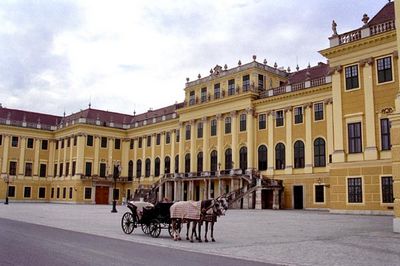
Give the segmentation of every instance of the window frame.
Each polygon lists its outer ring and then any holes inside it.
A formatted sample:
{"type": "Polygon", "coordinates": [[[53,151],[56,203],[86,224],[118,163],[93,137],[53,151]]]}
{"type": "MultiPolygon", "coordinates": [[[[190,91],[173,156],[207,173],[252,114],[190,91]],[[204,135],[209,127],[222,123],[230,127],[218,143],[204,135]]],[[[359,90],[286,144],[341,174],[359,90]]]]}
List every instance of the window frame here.
{"type": "Polygon", "coordinates": [[[265,113],[262,113],[258,115],[258,130],[265,130],[267,126],[267,117],[265,113]]]}
{"type": "Polygon", "coordinates": [[[314,197],[314,204],[325,204],[326,202],[326,191],[325,184],[321,184],[323,183],[319,184],[314,184],[313,199],[314,197]],[[317,193],[317,187],[323,188],[322,189],[322,197],[323,201],[316,201],[318,200],[317,193]]]}
{"type": "Polygon", "coordinates": [[[380,85],[390,83],[395,81],[394,78],[394,73],[393,56],[391,55],[386,55],[388,56],[383,56],[375,59],[375,63],[376,65],[375,69],[376,73],[376,79],[377,85],[380,85]],[[385,68],[385,62],[383,61],[388,58],[390,60],[390,71],[387,71],[389,68],[386,68],[379,70],[379,61],[382,60],[385,68]],[[384,71],[385,80],[381,81],[380,82],[380,77],[379,75],[381,71],[384,71]],[[390,73],[391,79],[392,80],[386,80],[387,77],[386,78],[387,73],[390,73]]]}
{"type": "Polygon", "coordinates": [[[239,115],[239,132],[245,132],[247,129],[247,114],[243,113],[239,115]]]}
{"type": "Polygon", "coordinates": [[[326,160],[327,156],[326,155],[326,143],[325,139],[321,137],[318,137],[314,139],[313,144],[313,159],[314,157],[313,163],[314,167],[326,167],[327,163],[326,160]],[[316,151],[316,147],[320,147],[321,145],[316,146],[316,141],[319,140],[320,138],[323,142],[324,151],[323,154],[318,153],[317,155],[316,151]],[[318,160],[315,159],[318,158],[318,160]],[[320,163],[323,162],[323,164],[320,163]]]}
{"type": "Polygon", "coordinates": [[[355,65],[350,65],[345,67],[344,70],[344,75],[345,81],[344,79],[345,85],[345,91],[350,91],[361,88],[360,87],[360,83],[359,78],[360,77],[359,72],[359,65],[357,64],[353,64],[355,65]],[[354,70],[356,70],[356,73],[354,73],[354,70]]]}
{"type": "Polygon", "coordinates": [[[285,114],[284,110],[276,110],[275,113],[275,127],[277,128],[284,127],[285,125],[285,114]],[[281,124],[278,125],[278,121],[281,121],[281,124]],[[278,118],[278,114],[282,114],[282,116],[279,116],[278,118]]]}
{"type": "Polygon", "coordinates": [[[197,138],[199,139],[203,138],[203,124],[202,122],[198,122],[197,125],[197,138]]]}
{"type": "Polygon", "coordinates": [[[211,137],[216,136],[217,136],[217,119],[211,119],[210,122],[210,135],[211,137]]]}
{"type": "Polygon", "coordinates": [[[93,191],[92,187],[84,187],[83,200],[91,200],[93,195],[93,191]],[[90,197],[87,197],[87,196],[90,192],[90,197]]]}
{"type": "Polygon", "coordinates": [[[226,116],[228,117],[225,117],[224,122],[224,134],[231,134],[232,132],[232,118],[230,116],[226,116]]]}
{"type": "Polygon", "coordinates": [[[293,115],[294,113],[293,117],[294,121],[293,119],[294,126],[295,125],[303,124],[304,122],[304,115],[303,108],[304,110],[303,106],[297,106],[293,108],[293,115]],[[296,110],[301,110],[300,113],[301,114],[296,114],[296,110]],[[302,119],[297,119],[300,117],[302,119]]]}
{"type": "Polygon", "coordinates": [[[30,186],[24,186],[23,189],[23,198],[26,199],[31,199],[32,197],[32,187],[30,186]],[[26,196],[27,192],[28,190],[29,192],[29,196],[26,196]]]}
{"type": "MultiPolygon", "coordinates": [[[[346,178],[346,203],[349,204],[363,204],[365,203],[364,196],[365,196],[364,181],[362,176],[350,176],[346,178]],[[356,198],[358,199],[354,198],[354,201],[349,201],[351,200],[350,193],[350,187],[349,180],[351,180],[352,179],[359,179],[361,184],[359,185],[360,191],[361,192],[357,194],[359,195],[354,195],[351,197],[358,197],[356,198]],[[355,200],[359,199],[362,201],[357,201],[355,200]]],[[[351,185],[355,187],[357,185],[351,185]]]]}
{"type": "Polygon", "coordinates": [[[86,138],[86,146],[92,147],[93,145],[93,135],[87,135],[86,138]]]}
{"type": "Polygon", "coordinates": [[[390,151],[391,149],[391,137],[390,132],[391,124],[389,119],[387,118],[381,118],[380,121],[380,131],[381,147],[381,151],[390,151]],[[386,124],[387,132],[383,132],[383,122],[384,122],[388,123],[386,124]]]}
{"type": "MultiPolygon", "coordinates": [[[[362,124],[359,120],[358,122],[354,121],[356,122],[351,122],[347,123],[347,129],[348,153],[351,154],[363,153],[363,149],[362,136],[363,138],[362,124]],[[359,125],[359,129],[360,133],[359,136],[350,136],[350,126],[356,126],[354,125],[359,125]],[[360,150],[357,149],[357,142],[359,139],[359,146],[360,150]]],[[[351,131],[355,132],[356,130],[356,128],[355,128],[351,131]]]]}
{"type": "Polygon", "coordinates": [[[313,108],[314,122],[324,121],[325,119],[325,107],[324,102],[315,102],[317,103],[313,103],[313,108]],[[316,107],[317,106],[322,106],[322,108],[321,110],[317,110],[316,107]]]}
{"type": "Polygon", "coordinates": [[[394,199],[393,182],[393,176],[389,175],[381,175],[380,178],[380,190],[381,200],[381,204],[390,204],[390,205],[394,203],[394,199]],[[390,177],[391,181],[389,184],[384,184],[383,180],[390,177]],[[389,190],[389,195],[387,195],[385,196],[387,190],[384,188],[388,186],[390,188],[385,188],[389,190]],[[391,199],[391,201],[386,201],[387,198],[391,199]]]}
{"type": "Polygon", "coordinates": [[[107,148],[108,144],[108,138],[106,137],[101,137],[101,140],[100,143],[101,141],[100,148],[107,148]]]}
{"type": "Polygon", "coordinates": [[[17,136],[12,136],[11,139],[11,147],[14,148],[18,148],[19,144],[19,137],[17,136]]]}

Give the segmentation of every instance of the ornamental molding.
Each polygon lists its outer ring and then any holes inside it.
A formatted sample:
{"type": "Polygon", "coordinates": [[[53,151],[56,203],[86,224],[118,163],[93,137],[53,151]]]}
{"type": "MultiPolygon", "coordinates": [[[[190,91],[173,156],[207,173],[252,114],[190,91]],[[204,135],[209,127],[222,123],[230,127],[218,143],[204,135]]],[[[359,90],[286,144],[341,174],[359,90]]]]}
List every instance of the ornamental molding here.
{"type": "Polygon", "coordinates": [[[394,108],[392,107],[388,107],[381,109],[380,113],[381,112],[383,114],[390,114],[394,112],[394,108]]]}
{"type": "Polygon", "coordinates": [[[363,67],[367,64],[370,66],[372,66],[374,62],[374,59],[372,57],[368,57],[370,58],[363,59],[359,61],[360,66],[363,67]]]}

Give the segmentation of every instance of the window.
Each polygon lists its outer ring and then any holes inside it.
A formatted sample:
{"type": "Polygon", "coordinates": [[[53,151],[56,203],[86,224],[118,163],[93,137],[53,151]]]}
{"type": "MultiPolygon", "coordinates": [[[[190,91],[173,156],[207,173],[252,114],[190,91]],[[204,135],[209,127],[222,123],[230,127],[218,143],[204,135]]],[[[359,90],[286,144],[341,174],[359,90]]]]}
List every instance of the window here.
{"type": "Polygon", "coordinates": [[[11,146],[14,147],[18,147],[18,139],[19,141],[18,137],[14,136],[12,138],[11,146]]]}
{"type": "Polygon", "coordinates": [[[176,142],[179,142],[180,138],[180,131],[178,130],[176,130],[176,142]]]}
{"type": "Polygon", "coordinates": [[[87,135],[87,146],[93,146],[93,136],[91,135],[87,135]]]}
{"type": "Polygon", "coordinates": [[[225,120],[225,134],[230,134],[231,132],[231,117],[226,117],[225,120]]]}
{"type": "Polygon", "coordinates": [[[2,144],[2,137],[4,136],[0,135],[0,147],[2,144]]]}
{"type": "Polygon", "coordinates": [[[189,153],[185,155],[185,173],[189,173],[190,171],[190,155],[189,153]]]}
{"type": "Polygon", "coordinates": [[[86,162],[85,171],[85,176],[91,176],[92,174],[92,163],[90,162],[86,162]]]}
{"type": "Polygon", "coordinates": [[[130,148],[131,150],[134,149],[134,139],[130,139],[130,148]]]}
{"type": "Polygon", "coordinates": [[[322,102],[320,103],[318,103],[314,104],[314,121],[324,120],[322,119],[324,119],[323,108],[324,107],[322,102]]]}
{"type": "Polygon", "coordinates": [[[211,120],[210,135],[212,136],[216,136],[217,132],[217,121],[218,120],[215,119],[211,120]]]}
{"type": "Polygon", "coordinates": [[[234,95],[235,93],[235,80],[233,79],[229,80],[228,81],[228,93],[229,97],[230,95],[234,95]]]}
{"type": "Polygon", "coordinates": [[[391,149],[390,130],[390,123],[388,118],[385,118],[380,120],[381,128],[381,149],[384,150],[389,150],[391,149]]]}
{"type": "Polygon", "coordinates": [[[303,108],[301,107],[295,107],[294,110],[294,122],[295,124],[299,124],[303,123],[303,108]]]}
{"type": "Polygon", "coordinates": [[[54,177],[56,177],[58,172],[57,169],[57,164],[54,164],[54,177]]]}
{"type": "Polygon", "coordinates": [[[325,140],[321,138],[317,138],[314,142],[314,166],[317,167],[322,167],[326,166],[325,144],[325,140]]]}
{"type": "Polygon", "coordinates": [[[63,138],[61,141],[61,149],[63,149],[65,144],[65,140],[63,138]]]}
{"type": "Polygon", "coordinates": [[[356,177],[358,178],[348,178],[348,202],[351,203],[362,203],[362,181],[361,177],[356,177]]]}
{"type": "Polygon", "coordinates": [[[220,83],[218,83],[214,85],[214,99],[219,99],[221,96],[220,87],[220,83]]]}
{"type": "Polygon", "coordinates": [[[189,96],[189,105],[194,105],[195,103],[195,93],[194,91],[190,91],[189,96]]]}
{"type": "Polygon", "coordinates": [[[107,137],[101,137],[101,148],[107,148],[107,137]]]}
{"type": "Polygon", "coordinates": [[[32,163],[27,162],[26,164],[25,162],[25,176],[32,176],[32,163]]]}
{"type": "Polygon", "coordinates": [[[175,156],[174,169],[175,167],[174,172],[177,173],[178,173],[179,169],[179,155],[177,155],[175,156]]]}
{"type": "Polygon", "coordinates": [[[207,100],[207,88],[202,88],[201,91],[201,102],[206,102],[207,100]]]}
{"type": "Polygon", "coordinates": [[[160,159],[158,158],[155,159],[154,168],[154,174],[156,177],[160,176],[160,159]]]}
{"type": "Polygon", "coordinates": [[[170,157],[166,156],[168,157],[165,157],[164,164],[165,165],[164,169],[165,173],[170,173],[171,167],[170,157]]]}
{"type": "Polygon", "coordinates": [[[68,161],[66,164],[66,174],[64,175],[69,176],[69,170],[70,164],[68,161]]]}
{"type": "Polygon", "coordinates": [[[60,163],[59,175],[60,177],[63,176],[63,163],[60,163]]]}
{"type": "Polygon", "coordinates": [[[24,187],[24,198],[31,198],[31,187],[24,187]]]}
{"type": "Polygon", "coordinates": [[[323,203],[325,202],[324,197],[324,185],[315,185],[315,202],[318,203],[323,203]]]}
{"type": "Polygon", "coordinates": [[[67,198],[66,197],[66,187],[63,187],[63,199],[67,198]]]}
{"type": "Polygon", "coordinates": [[[266,129],[266,114],[261,114],[258,116],[259,122],[259,130],[266,129]]]}
{"type": "Polygon", "coordinates": [[[381,179],[382,198],[382,202],[385,203],[392,203],[394,202],[393,193],[393,180],[392,176],[383,176],[381,179]]]}
{"type": "Polygon", "coordinates": [[[360,87],[359,86],[358,75],[358,66],[356,65],[352,65],[354,66],[345,67],[345,72],[346,86],[346,90],[349,90],[360,87]]]}
{"type": "Polygon", "coordinates": [[[56,196],[58,200],[60,197],[60,189],[61,188],[57,187],[57,192],[56,193],[57,195],[56,196]]]}
{"type": "Polygon", "coordinates": [[[46,164],[40,164],[40,175],[38,176],[42,177],[46,177],[46,168],[47,168],[46,164]]]}
{"type": "Polygon", "coordinates": [[[146,140],[147,146],[147,147],[151,147],[151,141],[152,139],[150,134],[148,137],[147,135],[147,142],[146,140]]]}
{"type": "Polygon", "coordinates": [[[68,138],[67,141],[67,147],[70,147],[70,138],[68,138]]]}
{"type": "Polygon", "coordinates": [[[240,131],[246,131],[246,114],[241,114],[240,117],[240,131]]]}
{"type": "Polygon", "coordinates": [[[77,144],[77,136],[74,136],[74,146],[78,145],[77,144]]]}
{"type": "Polygon", "coordinates": [[[265,145],[261,145],[258,149],[258,170],[260,171],[267,170],[267,147],[265,145]]]}
{"type": "Polygon", "coordinates": [[[247,92],[250,88],[250,77],[249,75],[245,75],[245,77],[244,75],[242,79],[243,81],[243,92],[247,92]]]}
{"type": "Polygon", "coordinates": [[[48,140],[42,140],[41,143],[41,149],[43,150],[47,150],[48,148],[48,140]]]}
{"type": "Polygon", "coordinates": [[[121,139],[117,138],[116,138],[114,142],[114,148],[116,149],[120,149],[121,143],[121,139]]]}
{"type": "Polygon", "coordinates": [[[246,147],[242,147],[239,151],[239,167],[243,172],[244,174],[247,168],[247,149],[246,147]]]}
{"type": "Polygon", "coordinates": [[[217,150],[216,152],[215,150],[211,152],[210,157],[210,169],[212,172],[216,172],[218,169],[218,165],[217,150]]]}
{"type": "Polygon", "coordinates": [[[301,141],[299,140],[294,143],[294,168],[304,168],[305,164],[304,159],[304,143],[301,141]]]}
{"type": "Polygon", "coordinates": [[[233,168],[232,161],[232,150],[229,148],[225,150],[225,169],[228,170],[233,168]]]}
{"type": "Polygon", "coordinates": [[[197,172],[202,172],[203,170],[203,153],[201,152],[199,152],[197,156],[197,172]]]}
{"type": "Polygon", "coordinates": [[[27,148],[32,149],[33,149],[33,147],[34,139],[32,138],[28,138],[27,141],[27,148]]]}
{"type": "Polygon", "coordinates": [[[166,132],[166,144],[170,144],[171,139],[170,132],[166,132]]]}
{"type": "Polygon", "coordinates": [[[128,164],[128,181],[132,181],[133,177],[133,162],[131,159],[128,164]]]}
{"type": "Polygon", "coordinates": [[[358,123],[352,123],[348,124],[348,143],[349,153],[358,153],[362,152],[362,148],[361,129],[361,122],[356,122],[358,123]]]}
{"type": "Polygon", "coordinates": [[[73,189],[71,186],[69,189],[69,199],[72,199],[73,197],[73,189]]]}
{"type": "Polygon", "coordinates": [[[73,161],[72,164],[72,176],[75,176],[76,168],[76,161],[73,161]]]}
{"type": "Polygon", "coordinates": [[[15,197],[16,195],[16,187],[11,185],[8,187],[8,196],[11,197],[15,197]]]}
{"type": "Polygon", "coordinates": [[[56,140],[56,145],[55,149],[58,150],[59,146],[59,141],[56,140]]]}
{"type": "Polygon", "coordinates": [[[387,81],[392,81],[392,74],[391,57],[386,57],[377,60],[378,79],[378,83],[389,82],[387,81]]]}
{"type": "Polygon", "coordinates": [[[90,187],[85,187],[84,194],[84,199],[89,199],[90,201],[92,193],[92,188],[90,187]]]}
{"type": "Polygon", "coordinates": [[[138,148],[142,148],[142,137],[139,137],[138,142],[138,148]]]}
{"type": "Polygon", "coordinates": [[[156,134],[156,145],[160,145],[161,141],[161,134],[156,134]]]}
{"type": "Polygon", "coordinates": [[[150,177],[151,162],[149,158],[145,160],[145,177],[150,177]]]}
{"type": "Polygon", "coordinates": [[[139,178],[141,177],[141,173],[142,163],[140,159],[138,161],[137,159],[136,168],[136,177],[139,178]]]}
{"type": "Polygon", "coordinates": [[[15,176],[16,174],[17,162],[13,161],[10,161],[9,164],[9,174],[15,176]]]}
{"type": "Polygon", "coordinates": [[[260,74],[258,74],[258,88],[259,90],[263,90],[264,88],[264,76],[260,74]]]}
{"type": "Polygon", "coordinates": [[[54,198],[54,187],[52,187],[51,190],[51,198],[54,198]]]}
{"type": "Polygon", "coordinates": [[[100,163],[100,174],[99,172],[100,177],[106,177],[106,163],[100,163]]]}
{"type": "Polygon", "coordinates": [[[197,125],[197,138],[202,138],[203,136],[203,123],[201,122],[200,121],[197,125]]]}
{"type": "Polygon", "coordinates": [[[190,125],[186,125],[185,130],[185,138],[186,140],[190,140],[191,131],[191,127],[190,125]]]}
{"type": "Polygon", "coordinates": [[[281,170],[285,168],[285,147],[283,143],[278,143],[275,148],[275,167],[277,170],[281,170]]]}
{"type": "Polygon", "coordinates": [[[275,114],[275,119],[276,127],[280,127],[284,125],[284,121],[283,110],[278,110],[280,111],[276,111],[275,114]]]}

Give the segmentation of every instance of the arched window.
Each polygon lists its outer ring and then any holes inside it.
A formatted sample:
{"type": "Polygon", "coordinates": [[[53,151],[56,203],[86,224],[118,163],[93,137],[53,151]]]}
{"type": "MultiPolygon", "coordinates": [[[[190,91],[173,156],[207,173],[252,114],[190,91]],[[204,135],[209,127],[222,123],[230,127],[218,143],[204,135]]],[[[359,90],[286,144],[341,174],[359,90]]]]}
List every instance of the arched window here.
{"type": "Polygon", "coordinates": [[[324,139],[320,138],[316,138],[314,142],[314,166],[317,167],[322,167],[326,166],[325,146],[325,142],[324,139]]]}
{"type": "Polygon", "coordinates": [[[160,176],[160,160],[158,157],[155,159],[154,168],[154,176],[156,177],[160,176]]]}
{"type": "Polygon", "coordinates": [[[200,151],[197,155],[197,172],[202,172],[203,170],[203,153],[201,152],[200,151]]]}
{"type": "Polygon", "coordinates": [[[132,181],[133,175],[133,162],[131,159],[128,164],[128,181],[132,181]]]}
{"type": "Polygon", "coordinates": [[[185,173],[189,173],[190,171],[190,155],[189,153],[185,155],[185,173]]]}
{"type": "Polygon", "coordinates": [[[137,160],[136,167],[136,177],[139,178],[140,178],[142,174],[141,175],[142,169],[142,162],[139,158],[139,160],[137,160]]]}
{"type": "Polygon", "coordinates": [[[218,162],[217,155],[217,151],[215,150],[213,150],[210,155],[210,161],[211,165],[209,166],[211,166],[210,170],[214,172],[217,171],[217,166],[218,162]]]}
{"type": "Polygon", "coordinates": [[[232,151],[229,147],[227,150],[226,148],[225,155],[225,169],[228,170],[233,168],[232,163],[232,151]]]}
{"type": "Polygon", "coordinates": [[[165,165],[164,167],[166,175],[168,172],[169,174],[171,169],[170,166],[170,157],[166,156],[164,160],[164,164],[165,165]]]}
{"type": "Polygon", "coordinates": [[[305,167],[304,156],[304,143],[300,140],[299,140],[294,143],[294,168],[303,168],[305,167]]]}
{"type": "Polygon", "coordinates": [[[275,167],[277,170],[284,169],[285,167],[285,145],[282,143],[278,143],[275,148],[275,167]]]}
{"type": "Polygon", "coordinates": [[[177,173],[179,172],[179,155],[176,155],[175,158],[174,172],[177,173]]]}
{"type": "Polygon", "coordinates": [[[239,157],[240,161],[240,170],[241,168],[244,174],[247,167],[247,147],[242,147],[239,152],[240,158],[239,157]]]}
{"type": "Polygon", "coordinates": [[[258,170],[263,171],[263,170],[267,170],[267,147],[265,145],[261,145],[258,149],[258,170]]]}
{"type": "Polygon", "coordinates": [[[151,162],[149,158],[145,160],[145,177],[149,177],[150,176],[151,162]]]}

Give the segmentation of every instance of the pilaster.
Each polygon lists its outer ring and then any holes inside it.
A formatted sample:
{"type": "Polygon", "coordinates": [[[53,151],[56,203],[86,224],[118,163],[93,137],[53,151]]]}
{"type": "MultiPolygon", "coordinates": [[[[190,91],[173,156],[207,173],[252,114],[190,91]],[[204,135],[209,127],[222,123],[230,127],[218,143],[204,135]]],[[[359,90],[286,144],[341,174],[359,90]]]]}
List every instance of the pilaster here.
{"type": "Polygon", "coordinates": [[[94,156],[93,171],[93,175],[98,176],[99,174],[99,162],[100,144],[100,136],[94,136],[94,156]]]}
{"type": "Polygon", "coordinates": [[[7,172],[8,157],[10,145],[10,136],[8,135],[4,135],[3,146],[2,168],[1,171],[2,174],[6,174],[7,172]]]}
{"type": "Polygon", "coordinates": [[[129,163],[129,155],[130,143],[130,139],[126,138],[123,138],[122,141],[122,147],[121,166],[122,166],[121,173],[121,177],[128,177],[129,163]]]}
{"type": "Polygon", "coordinates": [[[107,166],[108,173],[107,174],[108,176],[113,175],[113,169],[114,165],[113,161],[113,157],[114,139],[112,138],[108,138],[108,145],[107,166]]]}
{"type": "Polygon", "coordinates": [[[66,170],[67,166],[66,168],[67,152],[67,140],[66,138],[62,140],[63,144],[64,144],[63,155],[63,167],[62,176],[65,177],[66,175],[66,170]]]}
{"type": "Polygon", "coordinates": [[[239,167],[240,163],[239,161],[238,142],[238,116],[236,111],[232,111],[231,113],[232,129],[232,164],[234,169],[240,168],[239,167]]]}
{"type": "Polygon", "coordinates": [[[251,169],[255,167],[254,162],[254,137],[255,139],[254,130],[254,109],[250,108],[246,109],[247,115],[246,119],[247,123],[247,128],[246,126],[247,132],[247,150],[248,148],[247,156],[247,160],[248,168],[251,169]]]}
{"type": "Polygon", "coordinates": [[[190,171],[192,172],[196,172],[196,162],[197,164],[196,155],[196,149],[195,145],[196,141],[195,136],[196,129],[195,127],[195,123],[192,119],[192,121],[190,121],[190,159],[190,171]]]}
{"type": "Polygon", "coordinates": [[[327,137],[326,141],[327,149],[327,153],[326,155],[328,159],[330,154],[331,155],[332,155],[334,150],[334,141],[333,118],[333,110],[332,99],[328,99],[330,100],[325,101],[326,111],[326,115],[327,123],[326,121],[327,129],[327,137]]]}
{"type": "Polygon", "coordinates": [[[179,146],[179,173],[183,173],[185,171],[184,158],[185,160],[184,148],[185,140],[184,129],[184,125],[185,124],[181,123],[179,125],[179,146]]]}
{"type": "Polygon", "coordinates": [[[345,158],[343,142],[343,127],[342,104],[342,97],[341,99],[342,89],[341,82],[342,66],[337,66],[334,73],[332,76],[332,85],[333,107],[333,112],[335,115],[333,116],[334,134],[334,150],[333,154],[332,159],[334,163],[339,162],[344,162],[345,158]]]}
{"type": "Polygon", "coordinates": [[[293,165],[293,154],[292,133],[292,112],[291,108],[287,108],[285,111],[285,117],[286,133],[286,137],[285,158],[286,161],[285,166],[285,174],[290,174],[292,173],[293,165]]]}
{"type": "MultiPolygon", "coordinates": [[[[48,141],[49,157],[49,161],[47,175],[48,176],[52,177],[54,172],[54,168],[55,152],[55,141],[51,140],[48,141]]],[[[72,159],[72,156],[71,157],[72,159]]]]}
{"type": "Polygon", "coordinates": [[[275,151],[274,142],[274,136],[273,131],[274,133],[274,127],[273,112],[271,111],[267,113],[267,119],[268,123],[267,128],[268,139],[267,162],[268,165],[267,172],[268,175],[273,175],[274,169],[274,149],[275,151]]]}
{"type": "Polygon", "coordinates": [[[138,152],[138,140],[136,137],[134,140],[133,158],[133,175],[137,178],[141,178],[136,174],[137,172],[137,168],[138,152]]]}
{"type": "Polygon", "coordinates": [[[209,161],[208,147],[209,143],[209,123],[207,117],[203,117],[202,119],[203,125],[203,166],[203,171],[205,171],[210,170],[209,161]]]}
{"type": "Polygon", "coordinates": [[[305,149],[305,173],[312,173],[312,153],[313,155],[312,149],[313,145],[312,138],[312,114],[311,116],[312,110],[312,104],[306,104],[308,105],[304,106],[305,112],[305,126],[306,130],[305,149]]]}
{"type": "Polygon", "coordinates": [[[26,141],[26,137],[20,137],[20,150],[18,166],[18,170],[17,175],[19,175],[23,176],[24,174],[25,159],[26,141]]]}
{"type": "Polygon", "coordinates": [[[155,174],[155,153],[156,135],[154,132],[151,136],[151,155],[150,162],[151,160],[150,175],[150,176],[153,181],[155,174]]]}
{"type": "Polygon", "coordinates": [[[222,114],[217,114],[216,119],[217,117],[217,153],[218,163],[220,163],[222,167],[223,166],[225,165],[224,160],[223,143],[223,119],[222,114]]]}
{"type": "MultiPolygon", "coordinates": [[[[160,176],[164,176],[165,172],[165,132],[161,132],[160,147],[160,176]]],[[[167,197],[169,197],[169,196],[166,190],[166,192],[167,197]]],[[[168,188],[167,184],[166,186],[166,189],[168,188]]],[[[169,160],[172,161],[172,160],[173,159],[169,160]]]]}
{"type": "Polygon", "coordinates": [[[72,177],[72,173],[73,157],[73,137],[71,137],[70,140],[69,155],[69,167],[68,171],[71,177],[72,177]]]}
{"type": "Polygon", "coordinates": [[[40,152],[40,140],[36,138],[35,140],[34,149],[34,156],[33,169],[32,176],[39,176],[39,170],[40,152]]]}

